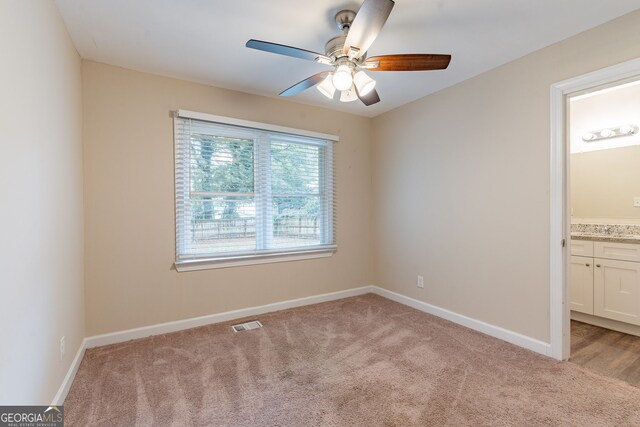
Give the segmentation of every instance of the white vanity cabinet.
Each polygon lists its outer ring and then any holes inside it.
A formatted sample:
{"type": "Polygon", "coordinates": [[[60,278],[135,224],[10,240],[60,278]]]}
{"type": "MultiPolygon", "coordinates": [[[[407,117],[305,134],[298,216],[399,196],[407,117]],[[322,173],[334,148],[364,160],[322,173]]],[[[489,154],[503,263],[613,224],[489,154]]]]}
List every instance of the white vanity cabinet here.
{"type": "Polygon", "coordinates": [[[574,311],[640,326],[640,244],[579,240],[572,240],[571,255],[571,278],[569,290],[570,309],[574,311]]]}

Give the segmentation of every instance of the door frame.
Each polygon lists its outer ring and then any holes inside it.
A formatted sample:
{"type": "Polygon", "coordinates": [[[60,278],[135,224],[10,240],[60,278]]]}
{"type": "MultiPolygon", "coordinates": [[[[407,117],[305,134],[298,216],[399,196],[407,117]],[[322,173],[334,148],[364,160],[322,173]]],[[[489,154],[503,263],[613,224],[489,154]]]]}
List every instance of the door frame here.
{"type": "Polygon", "coordinates": [[[640,58],[638,58],[562,81],[551,85],[550,92],[551,133],[550,146],[550,298],[549,302],[550,326],[550,339],[549,356],[559,360],[568,360],[570,353],[570,311],[567,297],[568,295],[570,248],[570,196],[568,126],[569,96],[635,78],[640,78],[640,58]]]}

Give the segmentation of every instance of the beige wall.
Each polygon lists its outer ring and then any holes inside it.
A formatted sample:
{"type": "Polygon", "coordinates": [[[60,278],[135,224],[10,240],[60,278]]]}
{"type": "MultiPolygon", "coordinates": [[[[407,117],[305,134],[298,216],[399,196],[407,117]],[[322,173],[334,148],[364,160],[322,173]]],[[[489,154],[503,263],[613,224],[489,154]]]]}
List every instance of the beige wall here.
{"type": "Polygon", "coordinates": [[[83,285],[83,246],[81,62],[52,1],[2,0],[0,4],[0,51],[3,55],[0,70],[0,183],[2,236],[0,240],[0,267],[3,273],[0,285],[0,404],[50,404],[84,336],[83,285]],[[64,335],[66,339],[66,357],[60,362],[59,339],[64,335]]]}
{"type": "Polygon", "coordinates": [[[370,230],[371,164],[370,157],[370,119],[298,104],[288,101],[256,96],[123,69],[83,60],[84,138],[84,160],[86,213],[86,296],[87,334],[92,335],[198,316],[367,285],[373,282],[370,230]],[[331,258],[180,273],[172,269],[175,254],[173,133],[170,112],[178,108],[340,135],[336,156],[338,222],[337,227],[338,252],[331,258]]]}
{"type": "Polygon", "coordinates": [[[374,147],[373,160],[374,263],[378,285],[450,310],[548,342],[549,338],[549,157],[550,122],[549,99],[550,84],[640,56],[640,12],[635,12],[522,58],[452,87],[375,118],[373,124],[374,147]],[[425,289],[417,289],[415,281],[417,274],[425,275],[425,289]]]}

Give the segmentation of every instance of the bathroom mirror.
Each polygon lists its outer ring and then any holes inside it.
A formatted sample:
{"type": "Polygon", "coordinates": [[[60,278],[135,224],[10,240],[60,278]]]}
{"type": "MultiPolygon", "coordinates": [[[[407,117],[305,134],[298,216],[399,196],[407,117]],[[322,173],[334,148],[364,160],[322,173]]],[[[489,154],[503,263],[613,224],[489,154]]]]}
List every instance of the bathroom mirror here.
{"type": "Polygon", "coordinates": [[[636,81],[573,98],[570,102],[571,200],[572,223],[593,222],[616,224],[632,223],[640,225],[640,133],[637,128],[640,123],[640,81],[636,81]]]}

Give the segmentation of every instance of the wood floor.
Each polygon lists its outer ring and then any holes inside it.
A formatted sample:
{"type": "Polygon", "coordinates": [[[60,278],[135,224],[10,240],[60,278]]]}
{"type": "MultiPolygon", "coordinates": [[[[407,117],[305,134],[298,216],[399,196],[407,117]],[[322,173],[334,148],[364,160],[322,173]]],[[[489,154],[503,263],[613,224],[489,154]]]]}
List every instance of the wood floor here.
{"type": "Polygon", "coordinates": [[[571,350],[570,361],[601,374],[619,379],[640,388],[640,337],[627,334],[572,320],[571,325],[571,350]]]}

